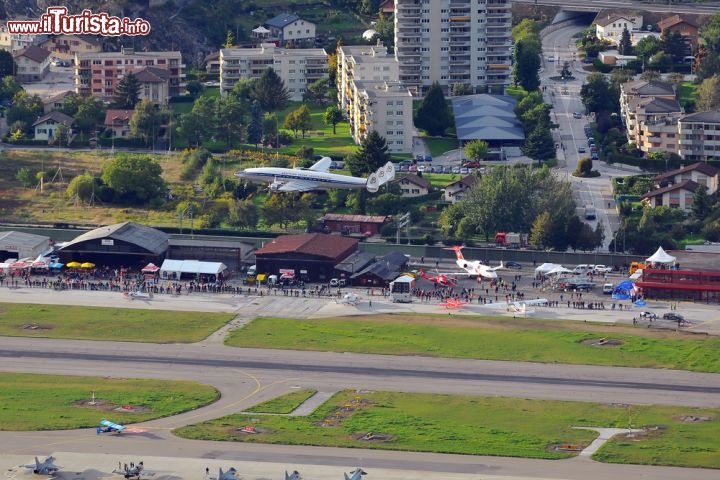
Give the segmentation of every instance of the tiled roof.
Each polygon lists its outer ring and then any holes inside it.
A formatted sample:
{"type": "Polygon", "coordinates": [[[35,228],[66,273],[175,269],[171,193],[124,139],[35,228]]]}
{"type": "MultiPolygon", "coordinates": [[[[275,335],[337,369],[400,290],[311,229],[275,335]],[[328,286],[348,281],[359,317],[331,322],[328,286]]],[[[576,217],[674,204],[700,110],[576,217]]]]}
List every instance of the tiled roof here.
{"type": "Polygon", "coordinates": [[[116,123],[128,122],[132,116],[135,110],[111,109],[107,109],[105,118],[104,125],[110,126],[116,123]]]}
{"type": "Polygon", "coordinates": [[[679,15],[674,15],[663,19],[657,23],[658,26],[661,31],[665,29],[684,22],[695,27],[700,27],[697,23],[692,20],[688,18],[682,17],[679,15]]]}
{"type": "Polygon", "coordinates": [[[405,174],[396,178],[392,183],[398,183],[404,179],[405,179],[418,186],[422,188],[429,188],[430,182],[425,179],[413,174],[405,174]]]}
{"type": "Polygon", "coordinates": [[[720,169],[708,164],[701,162],[697,162],[678,169],[666,172],[655,177],[655,181],[659,181],[679,175],[692,171],[698,171],[707,175],[711,177],[718,175],[720,173],[720,169]]]}
{"type": "Polygon", "coordinates": [[[39,124],[41,124],[49,120],[52,120],[58,123],[60,123],[68,127],[70,127],[74,121],[73,118],[61,112],[57,111],[53,111],[49,113],[38,118],[32,125],[33,127],[39,124]]]}
{"type": "Polygon", "coordinates": [[[709,111],[705,112],[701,112],[690,114],[685,116],[680,119],[681,122],[693,122],[716,123],[720,123],[720,111],[709,111]]]}
{"type": "Polygon", "coordinates": [[[691,180],[685,180],[685,181],[672,185],[662,188],[654,190],[643,195],[641,198],[642,199],[655,197],[663,194],[669,192],[682,189],[687,190],[693,193],[699,186],[699,184],[691,180]]]}
{"type": "Polygon", "coordinates": [[[149,66],[145,66],[132,72],[138,81],[142,83],[162,83],[166,82],[169,78],[170,74],[168,70],[161,68],[153,67],[149,66]]]}
{"type": "Polygon", "coordinates": [[[38,63],[42,63],[50,54],[49,50],[33,45],[15,52],[14,56],[15,58],[23,56],[28,58],[38,63]]]}
{"type": "Polygon", "coordinates": [[[346,237],[335,235],[328,235],[317,233],[312,234],[288,235],[279,237],[267,243],[255,252],[256,257],[269,254],[297,253],[334,259],[341,255],[349,250],[357,248],[358,240],[346,237]]]}
{"type": "Polygon", "coordinates": [[[294,22],[300,19],[300,17],[296,15],[292,14],[284,13],[286,14],[281,14],[266,21],[265,24],[270,26],[276,28],[282,29],[289,24],[294,22]]]}

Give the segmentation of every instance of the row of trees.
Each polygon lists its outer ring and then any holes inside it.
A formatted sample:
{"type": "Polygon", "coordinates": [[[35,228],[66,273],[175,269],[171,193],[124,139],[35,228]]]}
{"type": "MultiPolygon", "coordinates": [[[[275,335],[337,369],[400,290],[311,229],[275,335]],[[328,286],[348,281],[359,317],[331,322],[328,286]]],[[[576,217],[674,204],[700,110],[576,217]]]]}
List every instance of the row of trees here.
{"type": "Polygon", "coordinates": [[[594,231],[577,217],[570,183],[555,176],[547,168],[535,169],[529,167],[511,168],[492,168],[488,173],[481,176],[473,188],[469,190],[462,201],[448,207],[443,211],[439,220],[439,226],[444,235],[451,238],[466,239],[480,234],[488,241],[499,231],[510,231],[531,232],[532,243],[539,247],[563,250],[569,248],[587,250],[595,248],[601,244],[604,236],[601,225],[594,231]]]}
{"type": "Polygon", "coordinates": [[[512,29],[512,36],[515,42],[515,59],[513,73],[515,84],[523,87],[526,91],[530,92],[538,89],[540,85],[539,70],[542,51],[541,41],[539,35],[539,26],[534,20],[528,19],[524,19],[512,29]]]}
{"type": "Polygon", "coordinates": [[[522,148],[523,153],[529,157],[540,162],[549,160],[556,157],[555,143],[551,133],[552,123],[550,117],[550,113],[551,105],[544,103],[542,95],[538,89],[525,95],[518,103],[515,109],[516,114],[522,123],[526,138],[522,148]]]}

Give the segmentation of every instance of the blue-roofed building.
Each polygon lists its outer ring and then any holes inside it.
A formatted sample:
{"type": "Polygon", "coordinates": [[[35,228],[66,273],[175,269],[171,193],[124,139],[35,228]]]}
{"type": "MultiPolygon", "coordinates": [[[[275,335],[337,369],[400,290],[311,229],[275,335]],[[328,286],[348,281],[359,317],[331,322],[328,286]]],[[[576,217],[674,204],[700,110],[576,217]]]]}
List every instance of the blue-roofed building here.
{"type": "Polygon", "coordinates": [[[269,38],[278,40],[281,42],[315,42],[316,27],[314,23],[303,19],[296,15],[287,13],[283,13],[266,21],[264,27],[270,31],[269,38]]]}
{"type": "Polygon", "coordinates": [[[493,149],[505,146],[520,146],[525,138],[522,124],[513,111],[517,102],[513,97],[504,95],[479,94],[453,97],[452,102],[458,141],[465,142],[473,140],[485,140],[493,149]]]}

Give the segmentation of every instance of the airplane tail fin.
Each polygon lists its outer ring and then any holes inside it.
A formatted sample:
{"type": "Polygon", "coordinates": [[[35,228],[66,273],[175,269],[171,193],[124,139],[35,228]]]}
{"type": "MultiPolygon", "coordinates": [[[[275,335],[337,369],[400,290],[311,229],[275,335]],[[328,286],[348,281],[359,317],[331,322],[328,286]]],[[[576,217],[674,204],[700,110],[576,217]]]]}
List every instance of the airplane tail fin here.
{"type": "Polygon", "coordinates": [[[458,260],[465,260],[463,255],[462,252],[463,246],[453,246],[451,249],[454,251],[458,260]]]}
{"type": "Polygon", "coordinates": [[[37,469],[39,469],[41,464],[40,463],[38,457],[35,457],[36,470],[37,469]]]}
{"type": "Polygon", "coordinates": [[[350,480],[350,477],[346,474],[348,473],[344,473],[344,479],[346,480],[350,480]]]}
{"type": "Polygon", "coordinates": [[[374,193],[378,191],[379,187],[393,180],[395,176],[395,168],[391,161],[387,163],[369,176],[367,180],[366,187],[369,192],[374,193]]]}

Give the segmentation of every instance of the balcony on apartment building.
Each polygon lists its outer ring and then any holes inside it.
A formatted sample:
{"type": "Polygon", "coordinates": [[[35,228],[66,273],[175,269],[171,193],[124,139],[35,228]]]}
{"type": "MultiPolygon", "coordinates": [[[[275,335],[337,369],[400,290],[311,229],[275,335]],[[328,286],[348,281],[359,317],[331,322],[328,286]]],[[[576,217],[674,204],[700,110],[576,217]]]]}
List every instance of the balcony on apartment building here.
{"type": "Polygon", "coordinates": [[[511,14],[510,10],[504,9],[488,9],[486,12],[486,17],[488,20],[495,19],[501,19],[501,20],[505,19],[510,20],[511,18],[511,14]]]}
{"type": "Polygon", "coordinates": [[[422,14],[421,11],[421,6],[419,3],[403,4],[405,3],[396,2],[395,8],[399,18],[420,18],[422,14]]]}
{"type": "Polygon", "coordinates": [[[499,10],[498,9],[510,10],[511,6],[511,2],[507,0],[489,0],[486,3],[486,7],[489,9],[499,10]]]}

